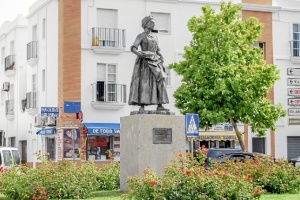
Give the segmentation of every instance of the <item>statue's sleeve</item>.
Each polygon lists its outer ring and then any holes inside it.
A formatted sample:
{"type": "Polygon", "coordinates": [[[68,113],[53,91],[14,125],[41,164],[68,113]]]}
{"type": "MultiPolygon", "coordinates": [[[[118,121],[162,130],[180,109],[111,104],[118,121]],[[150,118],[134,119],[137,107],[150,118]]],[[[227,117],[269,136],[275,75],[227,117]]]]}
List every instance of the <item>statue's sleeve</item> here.
{"type": "Polygon", "coordinates": [[[137,50],[142,40],[141,34],[139,34],[136,38],[133,44],[130,49],[131,49],[131,51],[134,46],[137,50]]]}

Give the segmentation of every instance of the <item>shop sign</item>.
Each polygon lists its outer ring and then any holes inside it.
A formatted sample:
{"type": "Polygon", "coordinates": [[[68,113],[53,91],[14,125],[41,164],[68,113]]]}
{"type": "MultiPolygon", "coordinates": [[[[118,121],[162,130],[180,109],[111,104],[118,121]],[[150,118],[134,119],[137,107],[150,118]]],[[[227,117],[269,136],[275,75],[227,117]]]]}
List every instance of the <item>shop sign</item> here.
{"type": "Polygon", "coordinates": [[[236,136],[234,135],[201,135],[200,134],[199,139],[204,140],[236,140],[236,136]]]}
{"type": "Polygon", "coordinates": [[[100,128],[95,128],[93,129],[92,130],[92,134],[120,134],[120,129],[116,129],[100,128]]]}
{"type": "Polygon", "coordinates": [[[288,115],[291,116],[300,116],[300,108],[289,108],[288,111],[288,115]]]}
{"type": "Polygon", "coordinates": [[[287,85],[292,86],[300,86],[300,78],[288,78],[287,81],[287,85]]]}
{"type": "Polygon", "coordinates": [[[288,105],[297,106],[299,106],[300,104],[300,98],[288,98],[288,105]]]}
{"type": "Polygon", "coordinates": [[[291,125],[300,125],[300,118],[289,118],[288,120],[288,124],[291,125]]]}
{"type": "Polygon", "coordinates": [[[59,107],[41,107],[41,116],[50,116],[59,117],[59,107]]]}
{"type": "Polygon", "coordinates": [[[300,96],[300,88],[288,88],[288,96],[300,96]]]}
{"type": "Polygon", "coordinates": [[[296,76],[300,76],[300,68],[287,68],[287,74],[290,75],[296,76]]]}

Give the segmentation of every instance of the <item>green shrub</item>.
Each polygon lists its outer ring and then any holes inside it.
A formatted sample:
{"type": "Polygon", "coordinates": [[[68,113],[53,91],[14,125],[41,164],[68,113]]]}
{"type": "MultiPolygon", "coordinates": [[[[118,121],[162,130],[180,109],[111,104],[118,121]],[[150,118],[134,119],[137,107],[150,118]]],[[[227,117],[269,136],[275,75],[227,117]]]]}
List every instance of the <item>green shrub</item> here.
{"type": "Polygon", "coordinates": [[[236,176],[229,171],[221,169],[210,169],[206,170],[202,165],[204,157],[200,156],[195,159],[189,154],[185,155],[179,153],[177,159],[171,161],[171,162],[166,168],[164,175],[160,177],[154,172],[149,169],[145,170],[142,178],[135,177],[129,177],[128,181],[128,192],[125,194],[124,199],[164,199],[168,200],[187,199],[200,200],[216,199],[220,200],[225,199],[237,200],[242,199],[252,199],[259,198],[262,192],[261,187],[255,185],[244,177],[237,178],[236,176]]]}
{"type": "Polygon", "coordinates": [[[43,162],[36,168],[27,168],[26,166],[16,167],[4,172],[1,176],[0,185],[3,194],[9,199],[25,200],[26,199],[46,199],[57,198],[61,199],[74,198],[87,198],[91,192],[95,191],[97,186],[97,172],[95,168],[94,163],[90,162],[77,164],[72,161],[62,161],[57,163],[47,162],[43,162]]]}
{"type": "Polygon", "coordinates": [[[98,190],[116,190],[120,188],[120,163],[118,162],[112,162],[112,163],[104,165],[97,174],[98,190]]]}

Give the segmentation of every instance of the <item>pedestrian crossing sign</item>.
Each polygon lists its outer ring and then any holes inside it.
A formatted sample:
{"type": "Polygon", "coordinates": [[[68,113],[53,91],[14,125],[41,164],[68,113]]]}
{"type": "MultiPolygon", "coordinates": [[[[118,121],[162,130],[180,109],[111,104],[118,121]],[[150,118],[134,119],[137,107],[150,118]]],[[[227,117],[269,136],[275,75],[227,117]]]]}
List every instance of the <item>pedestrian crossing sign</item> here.
{"type": "Polygon", "coordinates": [[[199,115],[197,114],[193,114],[187,113],[186,116],[186,133],[187,137],[198,137],[199,135],[199,115]]]}

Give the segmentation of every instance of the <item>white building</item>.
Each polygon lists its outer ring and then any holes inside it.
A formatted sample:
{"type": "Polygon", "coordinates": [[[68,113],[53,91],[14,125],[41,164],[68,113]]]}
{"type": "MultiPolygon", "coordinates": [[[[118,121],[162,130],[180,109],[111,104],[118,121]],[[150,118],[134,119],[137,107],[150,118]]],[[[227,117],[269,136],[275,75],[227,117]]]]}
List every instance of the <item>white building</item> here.
{"type": "MultiPolygon", "coordinates": [[[[186,26],[187,22],[192,16],[201,14],[201,7],[208,4],[217,10],[221,0],[200,1],[195,0],[39,0],[29,8],[29,14],[26,19],[18,17],[16,21],[3,24],[0,31],[1,67],[7,56],[15,54],[15,69],[10,73],[0,73],[0,84],[9,83],[10,89],[1,92],[0,121],[1,145],[17,146],[22,153],[22,159],[27,162],[29,166],[33,166],[37,160],[36,151],[50,152],[50,157],[56,161],[64,158],[77,160],[80,147],[84,159],[106,160],[105,151],[112,148],[118,157],[120,146],[120,117],[125,116],[139,108],[127,105],[130,84],[133,67],[136,56],[129,49],[138,33],[142,32],[141,22],[142,18],[148,15],[153,15],[156,21],[156,26],[159,43],[166,64],[177,62],[182,59],[184,45],[189,45],[191,35],[186,26]],[[14,113],[4,111],[9,107],[11,100],[14,100],[13,107],[14,113]],[[41,117],[41,115],[57,115],[59,109],[59,116],[56,120],[50,117],[41,117]],[[76,115],[81,110],[83,115],[83,121],[77,120],[76,115]],[[10,51],[12,43],[16,52],[10,51]],[[73,146],[72,133],[75,137],[73,146]],[[71,154],[74,148],[76,154],[71,154]],[[5,140],[9,142],[4,144],[5,140]]],[[[287,85],[287,68],[298,68],[299,46],[294,46],[293,52],[290,45],[299,43],[290,43],[291,40],[298,40],[299,33],[293,34],[293,24],[300,24],[300,2],[293,0],[287,2],[283,0],[236,0],[232,2],[243,4],[243,17],[256,16],[265,24],[264,34],[258,44],[263,48],[267,62],[277,64],[281,71],[282,79],[276,84],[270,97],[276,104],[281,102],[286,109],[291,108],[288,103],[287,89],[296,87],[287,85]]],[[[300,139],[299,125],[289,125],[287,121],[294,118],[300,120],[297,116],[289,116],[278,121],[278,130],[274,133],[268,132],[266,138],[257,138],[251,131],[250,126],[239,126],[240,130],[245,132],[245,143],[248,151],[258,151],[278,157],[291,157],[300,152],[292,142],[300,146],[300,139]]],[[[234,147],[235,137],[229,137],[235,134],[231,130],[224,132],[224,125],[199,138],[200,142],[195,142],[196,147],[203,143],[211,147],[234,147]]],[[[181,114],[174,106],[173,93],[180,84],[180,77],[171,70],[167,81],[170,104],[165,106],[177,114],[181,114]]],[[[148,107],[145,109],[155,109],[155,107],[148,107]]]]}

